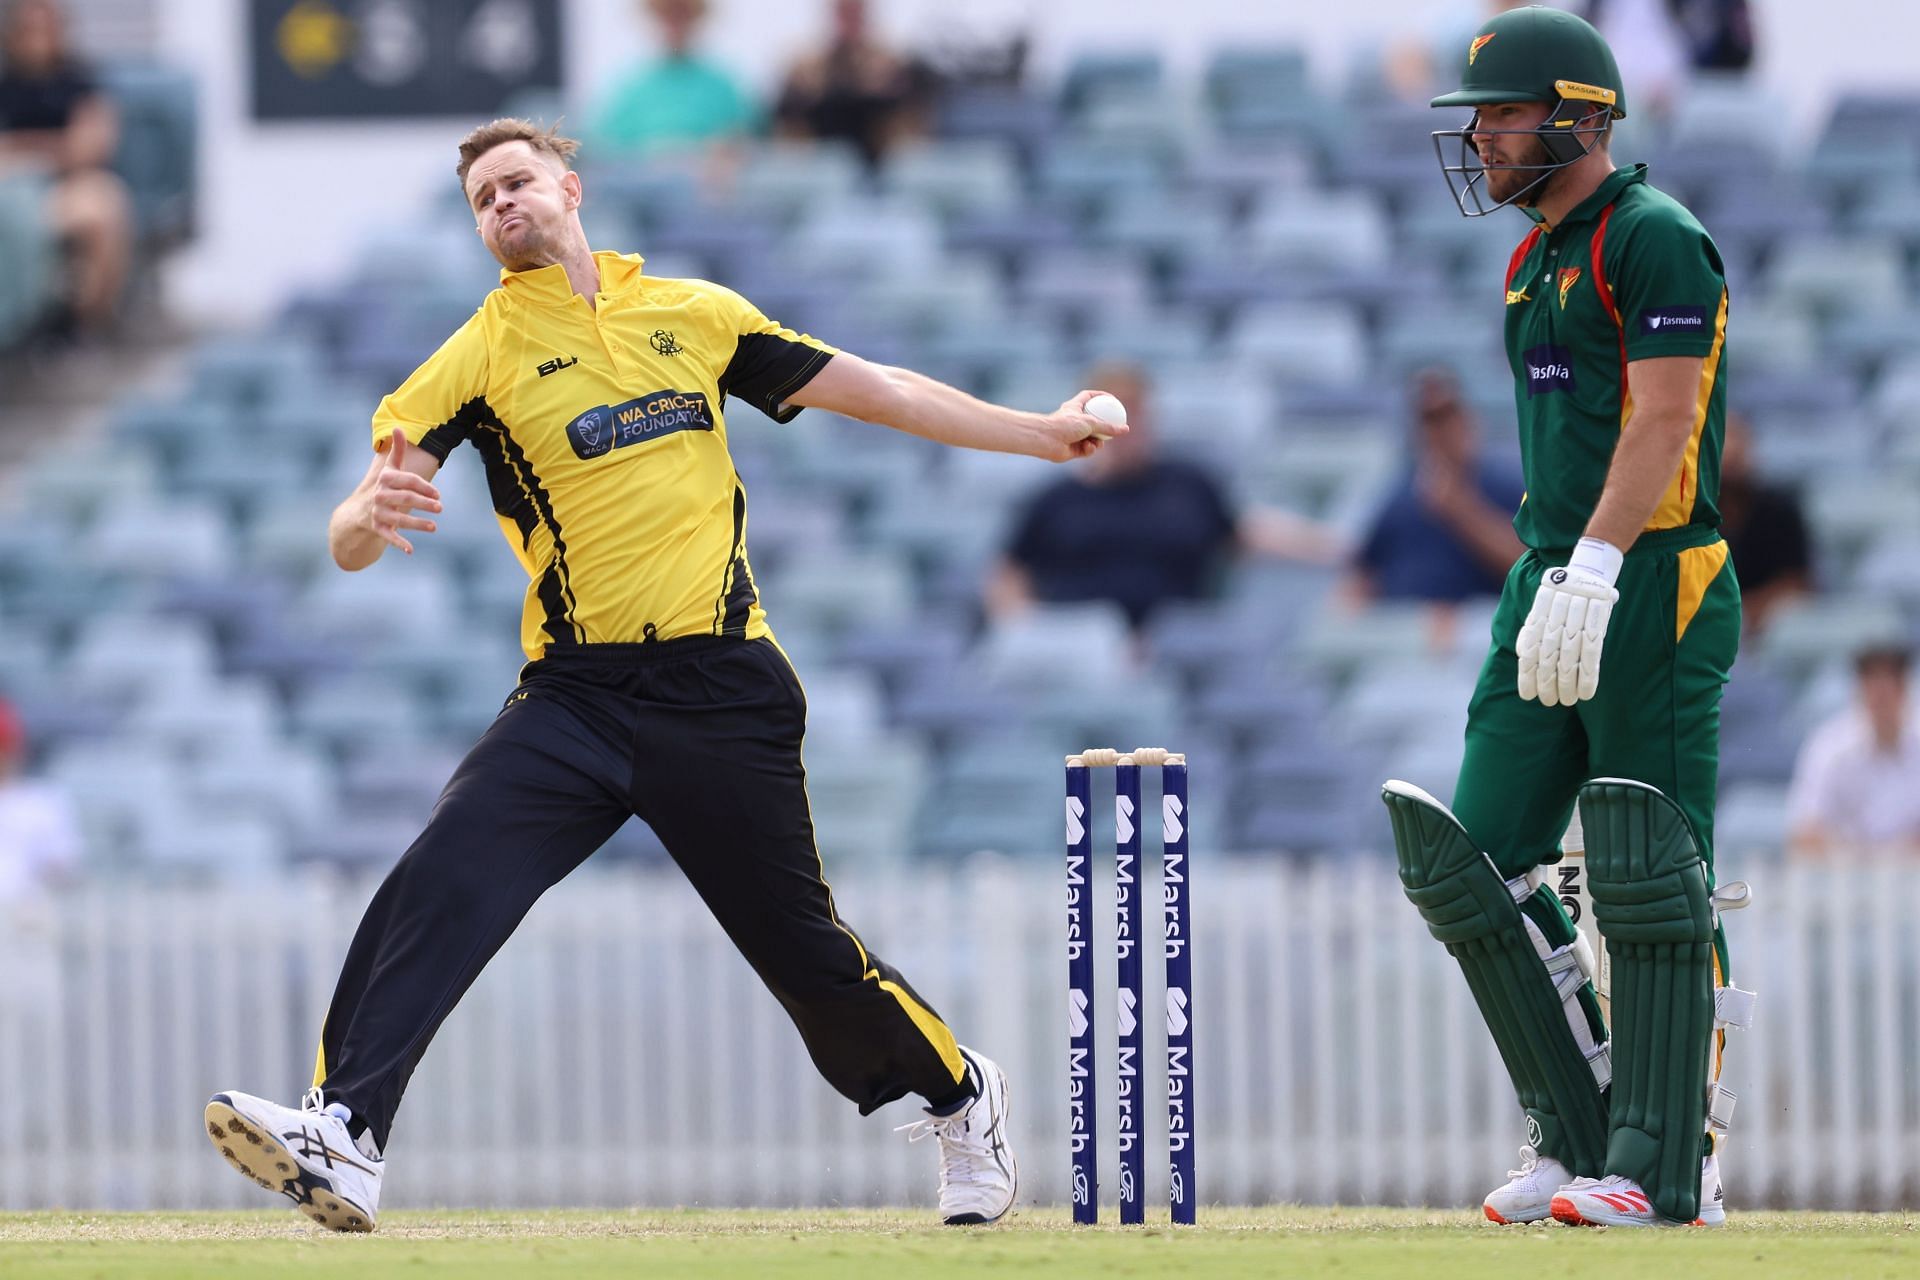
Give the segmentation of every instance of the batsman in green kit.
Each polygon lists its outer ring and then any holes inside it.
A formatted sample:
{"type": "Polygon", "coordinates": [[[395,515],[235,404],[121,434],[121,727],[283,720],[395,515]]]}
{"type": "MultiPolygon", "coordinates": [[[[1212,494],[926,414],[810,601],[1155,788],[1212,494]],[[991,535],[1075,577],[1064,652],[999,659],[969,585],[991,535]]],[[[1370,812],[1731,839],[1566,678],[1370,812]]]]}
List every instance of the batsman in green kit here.
{"type": "Polygon", "coordinates": [[[1738,649],[1741,598],[1716,509],[1727,375],[1727,293],[1719,251],[1690,211],[1649,184],[1645,166],[1616,169],[1608,153],[1612,123],[1626,114],[1625,90],[1611,51],[1589,24],[1560,10],[1528,6],[1494,17],[1463,51],[1461,88],[1433,102],[1474,112],[1465,128],[1434,134],[1451,188],[1468,217],[1514,205],[1533,222],[1506,269],[1503,330],[1515,386],[1526,494],[1513,523],[1526,550],[1507,578],[1469,718],[1452,811],[1411,783],[1385,784],[1405,892],[1463,969],[1527,1115],[1521,1168],[1485,1200],[1491,1221],[1656,1226],[1724,1222],[1716,1142],[1731,1113],[1731,1095],[1717,1084],[1724,1026],[1746,1024],[1752,997],[1730,986],[1717,910],[1743,902],[1744,886],[1716,892],[1711,861],[1720,697],[1738,649]],[[1559,840],[1578,808],[1592,908],[1612,966],[1610,1016],[1595,994],[1596,957],[1540,869],[1560,859],[1559,840]]]}

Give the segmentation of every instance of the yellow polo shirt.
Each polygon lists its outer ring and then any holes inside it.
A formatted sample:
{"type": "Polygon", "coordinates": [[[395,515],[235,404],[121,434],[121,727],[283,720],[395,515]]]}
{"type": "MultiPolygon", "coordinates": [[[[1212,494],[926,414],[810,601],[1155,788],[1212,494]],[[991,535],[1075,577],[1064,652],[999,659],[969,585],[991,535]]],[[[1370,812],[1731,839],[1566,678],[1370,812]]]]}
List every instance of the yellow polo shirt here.
{"type": "Polygon", "coordinates": [[[691,635],[763,636],[768,631],[746,553],[746,494],[729,452],[723,404],[734,395],[784,423],[800,411],[786,401],[836,354],[835,349],[772,322],[739,294],[709,281],[645,277],[640,256],[600,252],[597,308],[574,293],[563,266],[507,272],[469,321],[377,408],[371,425],[375,449],[384,451],[394,429],[442,460],[463,440],[480,452],[500,529],[531,579],[520,626],[522,647],[535,660],[551,647],[664,640],[691,635]]]}

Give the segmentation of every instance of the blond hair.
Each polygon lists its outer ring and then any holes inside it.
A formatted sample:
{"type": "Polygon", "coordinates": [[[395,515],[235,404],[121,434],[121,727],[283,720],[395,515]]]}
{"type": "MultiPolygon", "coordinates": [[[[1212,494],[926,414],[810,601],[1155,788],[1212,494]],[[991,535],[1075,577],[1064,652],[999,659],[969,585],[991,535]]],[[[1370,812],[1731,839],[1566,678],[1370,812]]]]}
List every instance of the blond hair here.
{"type": "Polygon", "coordinates": [[[544,126],[523,118],[501,117],[474,129],[459,143],[456,173],[464,193],[466,178],[471,167],[480,157],[498,146],[515,141],[525,141],[537,153],[551,157],[565,171],[580,148],[579,140],[562,136],[558,132],[559,122],[544,126]]]}

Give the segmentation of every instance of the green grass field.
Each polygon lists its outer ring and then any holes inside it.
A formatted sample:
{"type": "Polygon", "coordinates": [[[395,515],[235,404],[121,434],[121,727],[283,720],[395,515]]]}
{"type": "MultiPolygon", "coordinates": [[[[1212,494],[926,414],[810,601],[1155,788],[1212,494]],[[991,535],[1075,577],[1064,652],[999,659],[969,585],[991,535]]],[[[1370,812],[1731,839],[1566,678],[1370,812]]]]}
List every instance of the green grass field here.
{"type": "Polygon", "coordinates": [[[1496,1275],[1566,1277],[1668,1276],[1678,1280],[1794,1277],[1910,1277],[1920,1273],[1920,1214],[1751,1213],[1735,1215],[1727,1229],[1655,1232],[1491,1227],[1469,1212],[1284,1207],[1204,1212],[1199,1229],[1070,1227],[1064,1210],[1029,1209],[989,1229],[943,1230],[922,1211],[573,1211],[546,1213],[393,1212],[373,1236],[330,1236],[284,1210],[213,1214],[0,1214],[0,1277],[340,1277],[344,1280],[446,1277],[803,1277],[916,1279],[954,1275],[1131,1277],[1328,1275],[1399,1280],[1496,1275]]]}

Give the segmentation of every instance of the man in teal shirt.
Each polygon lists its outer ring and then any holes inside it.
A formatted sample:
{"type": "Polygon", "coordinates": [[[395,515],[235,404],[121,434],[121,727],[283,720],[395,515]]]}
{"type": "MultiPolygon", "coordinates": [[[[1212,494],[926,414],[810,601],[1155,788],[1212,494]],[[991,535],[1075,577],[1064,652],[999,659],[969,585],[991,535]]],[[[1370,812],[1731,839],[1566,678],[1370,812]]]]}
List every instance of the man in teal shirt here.
{"type": "Polygon", "coordinates": [[[657,23],[664,52],[658,59],[640,66],[617,84],[592,113],[589,137],[603,153],[613,151],[642,154],[679,149],[692,149],[737,140],[755,131],[760,118],[757,107],[727,70],[693,50],[694,37],[706,14],[705,0],[647,0],[646,7],[657,23]]]}

